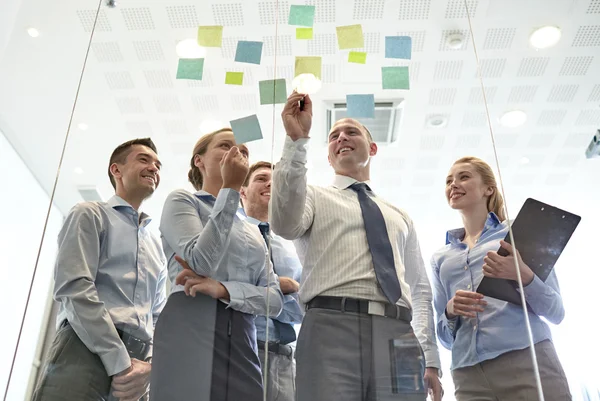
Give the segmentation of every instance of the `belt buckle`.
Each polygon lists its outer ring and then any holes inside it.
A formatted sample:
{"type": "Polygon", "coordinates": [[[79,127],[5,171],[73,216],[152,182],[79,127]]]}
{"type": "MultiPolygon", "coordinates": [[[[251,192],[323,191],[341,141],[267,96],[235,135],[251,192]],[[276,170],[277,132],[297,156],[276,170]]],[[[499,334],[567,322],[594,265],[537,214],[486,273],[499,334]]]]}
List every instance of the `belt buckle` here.
{"type": "Polygon", "coordinates": [[[385,305],[379,302],[373,301],[369,301],[368,306],[368,314],[372,315],[385,316],[385,305]]]}

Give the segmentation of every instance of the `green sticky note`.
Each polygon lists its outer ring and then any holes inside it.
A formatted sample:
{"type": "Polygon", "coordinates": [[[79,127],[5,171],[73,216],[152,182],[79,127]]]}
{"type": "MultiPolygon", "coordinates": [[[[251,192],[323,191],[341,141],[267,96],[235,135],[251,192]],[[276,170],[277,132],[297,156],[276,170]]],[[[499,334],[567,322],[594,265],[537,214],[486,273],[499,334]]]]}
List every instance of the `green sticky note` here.
{"type": "Polygon", "coordinates": [[[223,26],[198,26],[198,45],[205,47],[221,47],[222,45],[223,26]]]}
{"type": "Polygon", "coordinates": [[[202,80],[203,73],[204,59],[179,59],[178,67],[177,72],[176,79],[181,79],[202,80]]]}
{"type": "Polygon", "coordinates": [[[301,5],[291,5],[288,23],[290,25],[303,26],[312,27],[314,23],[315,10],[315,6],[301,5]]]}
{"type": "Polygon", "coordinates": [[[306,73],[310,73],[321,79],[322,58],[318,56],[308,56],[304,57],[296,57],[295,62],[295,70],[294,77],[306,73]]]}
{"type": "Polygon", "coordinates": [[[287,99],[287,94],[286,83],[285,79],[278,79],[274,80],[259,81],[260,103],[261,105],[270,104],[281,104],[286,103],[287,99]]]}
{"type": "Polygon", "coordinates": [[[296,39],[302,40],[306,40],[313,39],[313,28],[296,28],[296,39]]]}
{"type": "Polygon", "coordinates": [[[382,79],[383,89],[409,89],[409,72],[408,67],[404,66],[397,67],[382,67],[382,79]]]}
{"type": "Polygon", "coordinates": [[[242,72],[226,72],[225,83],[225,84],[234,85],[243,85],[243,79],[244,73],[242,72]]]}
{"type": "Polygon", "coordinates": [[[336,27],[337,36],[339,49],[364,48],[364,38],[361,24],[356,24],[358,25],[353,25],[336,27]]]}
{"type": "Polygon", "coordinates": [[[252,115],[250,116],[230,121],[230,124],[235,138],[236,144],[241,144],[256,140],[259,140],[263,138],[261,129],[259,121],[256,115],[252,115]]]}
{"type": "Polygon", "coordinates": [[[367,53],[363,52],[358,52],[350,51],[349,53],[348,62],[353,63],[365,64],[366,63],[367,53]]]}

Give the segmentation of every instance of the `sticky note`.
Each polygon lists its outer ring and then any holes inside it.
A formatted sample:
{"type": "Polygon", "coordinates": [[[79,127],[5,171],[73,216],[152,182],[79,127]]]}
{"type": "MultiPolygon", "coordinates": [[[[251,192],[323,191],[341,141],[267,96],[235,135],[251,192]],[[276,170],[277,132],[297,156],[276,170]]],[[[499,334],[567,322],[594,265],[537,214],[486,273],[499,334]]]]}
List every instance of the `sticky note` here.
{"type": "Polygon", "coordinates": [[[382,83],[383,89],[409,89],[409,72],[408,67],[404,66],[397,67],[382,67],[382,83]]]}
{"type": "Polygon", "coordinates": [[[262,50],[263,46],[263,42],[245,41],[238,41],[235,57],[235,62],[242,62],[256,64],[260,64],[261,60],[262,50]]]}
{"type": "Polygon", "coordinates": [[[340,49],[364,48],[364,38],[361,24],[357,25],[353,25],[336,27],[339,50],[340,49]]]}
{"type": "Polygon", "coordinates": [[[358,52],[350,51],[349,53],[348,62],[353,63],[365,64],[366,62],[367,53],[363,52],[358,52]]]}
{"type": "Polygon", "coordinates": [[[286,103],[287,99],[286,79],[277,79],[275,80],[267,80],[259,82],[260,102],[261,105],[270,104],[279,104],[286,103]]]}
{"type": "Polygon", "coordinates": [[[250,116],[230,121],[230,124],[237,144],[241,144],[256,140],[263,139],[261,128],[258,119],[256,115],[252,115],[250,116]]]}
{"type": "Polygon", "coordinates": [[[177,72],[176,79],[181,79],[202,80],[203,74],[204,59],[179,59],[177,72]]]}
{"type": "Polygon", "coordinates": [[[375,108],[374,95],[361,95],[355,94],[346,96],[347,110],[348,117],[355,118],[374,118],[375,114],[375,108]]]}
{"type": "Polygon", "coordinates": [[[225,84],[234,85],[243,85],[243,79],[244,73],[242,72],[226,72],[225,83],[225,84]]]}
{"type": "Polygon", "coordinates": [[[205,47],[222,47],[222,42],[223,26],[198,26],[198,45],[205,47]]]}
{"type": "Polygon", "coordinates": [[[303,40],[308,40],[313,39],[313,28],[296,28],[296,39],[303,40]]]}
{"type": "Polygon", "coordinates": [[[322,58],[318,56],[307,56],[303,57],[296,57],[295,62],[295,70],[294,77],[306,73],[311,73],[317,77],[317,78],[321,79],[322,58]]]}
{"type": "Polygon", "coordinates": [[[408,36],[385,36],[385,58],[407,59],[411,59],[412,43],[412,38],[408,36]]]}
{"type": "Polygon", "coordinates": [[[290,25],[312,27],[314,23],[315,10],[315,6],[303,5],[291,5],[288,23],[290,25]]]}

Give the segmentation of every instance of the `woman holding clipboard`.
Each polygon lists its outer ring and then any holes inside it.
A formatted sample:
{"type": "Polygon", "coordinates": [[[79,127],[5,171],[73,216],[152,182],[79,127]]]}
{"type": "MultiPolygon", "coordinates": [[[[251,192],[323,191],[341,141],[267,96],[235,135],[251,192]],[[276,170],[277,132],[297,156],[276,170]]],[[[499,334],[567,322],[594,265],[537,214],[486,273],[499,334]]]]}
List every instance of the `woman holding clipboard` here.
{"type": "Polygon", "coordinates": [[[529,319],[533,335],[545,401],[571,400],[567,380],[552,343],[550,329],[541,317],[555,324],[560,323],[565,315],[557,279],[553,271],[545,282],[539,279],[504,239],[508,231],[504,213],[502,197],[498,190],[492,169],[483,161],[474,157],[463,157],[453,164],[447,177],[445,193],[449,206],[461,213],[463,227],[448,231],[446,245],[435,253],[432,258],[434,301],[437,319],[437,332],[441,343],[452,352],[452,375],[456,390],[455,394],[458,401],[476,400],[480,401],[537,400],[538,396],[525,321],[523,307],[474,292],[484,276],[514,280],[518,280],[513,258],[518,259],[526,300],[529,306],[529,319]],[[497,252],[501,246],[509,253],[507,257],[500,256],[497,252]]]}

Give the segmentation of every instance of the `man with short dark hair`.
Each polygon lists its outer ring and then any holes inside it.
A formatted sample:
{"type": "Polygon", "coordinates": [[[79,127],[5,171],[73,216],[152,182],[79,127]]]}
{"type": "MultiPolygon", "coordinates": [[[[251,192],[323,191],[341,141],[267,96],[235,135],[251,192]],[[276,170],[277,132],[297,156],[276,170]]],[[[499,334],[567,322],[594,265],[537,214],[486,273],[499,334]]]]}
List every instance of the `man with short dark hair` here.
{"type": "Polygon", "coordinates": [[[116,148],[111,156],[108,171],[116,194],[106,202],[85,202],[77,204],[69,213],[59,235],[59,248],[55,268],[54,298],[60,305],[57,321],[57,333],[48,355],[46,369],[34,395],[34,400],[45,401],[73,400],[84,401],[105,400],[112,396],[123,401],[137,401],[147,393],[151,367],[150,363],[154,326],[166,300],[166,261],[159,241],[148,230],[149,216],[138,211],[142,202],[153,194],[160,181],[160,164],[155,146],[150,138],[130,140],[116,148]]]}

